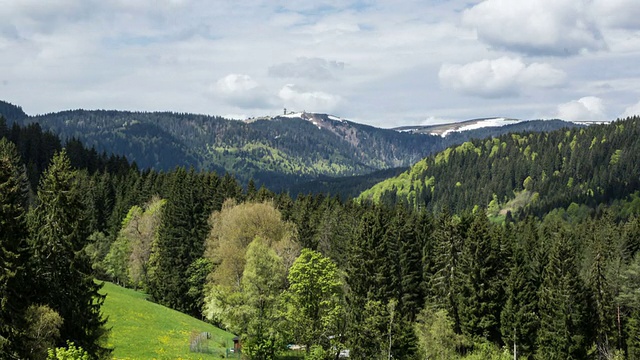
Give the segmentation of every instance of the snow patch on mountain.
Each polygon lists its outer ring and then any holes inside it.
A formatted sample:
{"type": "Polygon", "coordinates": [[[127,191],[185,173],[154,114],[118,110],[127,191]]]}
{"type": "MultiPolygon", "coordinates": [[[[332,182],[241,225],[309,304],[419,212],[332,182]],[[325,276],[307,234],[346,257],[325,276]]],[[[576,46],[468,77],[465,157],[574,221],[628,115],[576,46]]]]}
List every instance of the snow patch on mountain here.
{"type": "Polygon", "coordinates": [[[523,120],[505,118],[501,117],[499,118],[493,118],[461,123],[460,126],[455,126],[449,129],[447,129],[441,132],[432,132],[431,135],[439,135],[445,137],[453,132],[460,132],[480,129],[490,127],[499,127],[516,124],[522,122],[523,120]]]}

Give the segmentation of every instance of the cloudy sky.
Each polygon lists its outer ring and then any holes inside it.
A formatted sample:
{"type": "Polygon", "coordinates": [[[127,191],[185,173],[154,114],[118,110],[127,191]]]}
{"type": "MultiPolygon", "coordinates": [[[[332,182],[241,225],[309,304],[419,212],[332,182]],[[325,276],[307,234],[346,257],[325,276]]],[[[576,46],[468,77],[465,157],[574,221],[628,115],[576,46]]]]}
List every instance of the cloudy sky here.
{"type": "Polygon", "coordinates": [[[610,120],[621,116],[640,113],[640,0],[257,0],[213,1],[197,0],[0,0],[0,99],[20,105],[29,115],[76,108],[190,112],[235,117],[277,115],[284,109],[328,113],[381,127],[431,123],[480,117],[501,116],[528,119],[557,117],[572,120],[610,120]]]}

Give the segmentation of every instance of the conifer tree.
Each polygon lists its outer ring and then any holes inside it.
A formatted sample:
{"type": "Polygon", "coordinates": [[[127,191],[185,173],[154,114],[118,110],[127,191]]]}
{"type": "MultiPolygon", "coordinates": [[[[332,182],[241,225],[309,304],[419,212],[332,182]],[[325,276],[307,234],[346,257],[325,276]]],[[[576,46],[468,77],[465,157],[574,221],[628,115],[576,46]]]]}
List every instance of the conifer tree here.
{"type": "Polygon", "coordinates": [[[640,253],[635,256],[622,274],[622,286],[619,298],[620,302],[625,306],[626,320],[624,324],[625,343],[628,359],[635,359],[640,358],[640,253]]]}
{"type": "Polygon", "coordinates": [[[548,261],[544,271],[542,283],[538,293],[539,303],[540,325],[537,337],[536,359],[584,359],[589,342],[586,334],[587,318],[587,306],[584,286],[578,274],[575,250],[572,238],[558,225],[552,233],[553,238],[548,261]]]}
{"type": "Polygon", "coordinates": [[[611,269],[615,258],[622,256],[614,250],[622,248],[617,242],[620,237],[616,235],[611,217],[607,213],[603,218],[593,222],[587,222],[585,227],[587,231],[584,239],[587,246],[587,257],[588,265],[586,277],[586,283],[590,298],[591,315],[598,359],[605,359],[613,352],[617,344],[615,306],[614,299],[615,295],[614,291],[615,279],[610,278],[616,275],[611,269]]]}
{"type": "Polygon", "coordinates": [[[355,359],[368,359],[375,351],[370,347],[374,346],[380,348],[377,340],[384,328],[380,328],[384,322],[383,304],[375,299],[373,291],[375,286],[376,266],[376,245],[384,235],[384,229],[381,225],[375,209],[370,208],[365,211],[359,224],[354,237],[349,245],[347,276],[348,291],[346,296],[348,317],[348,343],[355,359]]]}
{"type": "Polygon", "coordinates": [[[508,276],[505,286],[506,290],[506,301],[501,313],[501,333],[504,344],[511,349],[514,345],[518,358],[531,358],[535,348],[535,339],[539,321],[537,313],[537,281],[532,264],[531,256],[526,249],[532,247],[537,243],[535,226],[532,221],[526,221],[516,228],[516,232],[519,236],[515,242],[508,276]]]}
{"type": "Polygon", "coordinates": [[[55,155],[48,170],[43,174],[37,197],[37,205],[29,215],[30,240],[33,253],[31,266],[36,283],[33,302],[46,304],[61,315],[64,321],[60,331],[61,341],[69,340],[82,347],[95,357],[100,357],[109,353],[103,346],[103,341],[107,331],[100,309],[105,297],[98,292],[101,287],[91,275],[91,264],[83,249],[87,238],[83,203],[76,180],[76,171],[72,169],[67,155],[64,150],[55,155]]]}
{"type": "Polygon", "coordinates": [[[459,305],[459,286],[460,282],[458,269],[460,253],[462,249],[462,238],[459,227],[459,220],[455,219],[445,210],[439,216],[436,221],[433,237],[433,269],[427,287],[427,302],[447,311],[453,322],[453,331],[459,334],[461,333],[459,305]]]}
{"type": "Polygon", "coordinates": [[[8,358],[12,348],[17,349],[21,348],[16,340],[20,317],[25,308],[27,299],[25,299],[23,277],[26,258],[27,238],[28,233],[26,223],[28,183],[24,167],[21,163],[15,145],[4,138],[0,138],[0,357],[8,358]]]}
{"type": "Polygon", "coordinates": [[[495,343],[501,342],[499,327],[501,304],[501,281],[500,277],[499,250],[495,245],[495,240],[492,234],[487,217],[483,212],[477,212],[474,216],[470,227],[467,232],[467,236],[464,242],[459,269],[461,282],[460,313],[461,327],[464,333],[476,337],[483,337],[495,343]]]}

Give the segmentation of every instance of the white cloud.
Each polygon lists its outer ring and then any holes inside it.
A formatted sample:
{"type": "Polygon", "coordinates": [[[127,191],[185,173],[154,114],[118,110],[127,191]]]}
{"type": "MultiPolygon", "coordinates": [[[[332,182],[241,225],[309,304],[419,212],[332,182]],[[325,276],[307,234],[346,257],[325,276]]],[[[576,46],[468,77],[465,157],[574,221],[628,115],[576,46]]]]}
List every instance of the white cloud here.
{"type": "Polygon", "coordinates": [[[519,58],[502,57],[494,60],[487,59],[462,65],[456,64],[442,64],[439,73],[439,78],[442,85],[465,94],[483,97],[490,97],[517,96],[523,88],[547,88],[559,86],[565,82],[566,74],[562,71],[554,68],[550,65],[545,63],[535,63],[527,65],[519,58]]]}
{"type": "Polygon", "coordinates": [[[224,99],[229,103],[237,107],[250,109],[255,108],[264,108],[270,106],[269,97],[267,91],[256,82],[251,76],[244,74],[229,74],[218,80],[212,87],[213,92],[224,99]]]}
{"type": "Polygon", "coordinates": [[[102,108],[152,111],[156,110],[258,116],[279,113],[283,107],[322,111],[332,108],[336,115],[386,127],[423,122],[428,115],[449,119],[501,116],[526,118],[554,113],[559,99],[578,99],[586,93],[600,97],[611,108],[621,109],[636,101],[640,88],[636,63],[640,55],[640,0],[410,0],[402,1],[370,0],[320,0],[316,1],[250,0],[212,3],[204,0],[111,1],[89,0],[0,0],[0,99],[19,104],[30,114],[74,108],[102,108]],[[540,57],[541,54],[580,54],[576,56],[540,57]],[[457,91],[441,91],[445,85],[457,91]],[[448,75],[452,81],[440,80],[448,75]],[[500,97],[500,101],[486,99],[500,97]]]}
{"type": "Polygon", "coordinates": [[[280,99],[284,102],[284,106],[295,111],[328,112],[335,110],[342,100],[340,96],[335,95],[319,91],[306,91],[293,84],[286,84],[279,92],[280,99]]]}
{"type": "Polygon", "coordinates": [[[586,51],[599,50],[605,48],[605,43],[594,19],[590,15],[589,0],[487,0],[463,12],[463,24],[476,29],[478,38],[496,48],[509,50],[531,55],[555,55],[560,56],[577,54],[586,51]]]}
{"type": "Polygon", "coordinates": [[[557,113],[555,117],[560,119],[572,121],[601,121],[608,120],[607,116],[605,112],[606,110],[604,102],[601,98],[593,96],[588,96],[559,105],[557,109],[557,113]]]}
{"type": "Polygon", "coordinates": [[[305,78],[315,80],[327,80],[334,77],[334,73],[341,72],[344,68],[345,64],[342,62],[328,60],[320,58],[315,58],[299,57],[293,62],[282,63],[269,67],[268,72],[270,76],[281,78],[305,78]]]}
{"type": "Polygon", "coordinates": [[[640,2],[636,0],[593,0],[593,13],[598,20],[600,22],[607,26],[618,28],[640,29],[640,2]]]}
{"type": "Polygon", "coordinates": [[[626,108],[622,115],[620,115],[620,118],[625,118],[635,116],[640,116],[640,100],[639,102],[626,108]]]}

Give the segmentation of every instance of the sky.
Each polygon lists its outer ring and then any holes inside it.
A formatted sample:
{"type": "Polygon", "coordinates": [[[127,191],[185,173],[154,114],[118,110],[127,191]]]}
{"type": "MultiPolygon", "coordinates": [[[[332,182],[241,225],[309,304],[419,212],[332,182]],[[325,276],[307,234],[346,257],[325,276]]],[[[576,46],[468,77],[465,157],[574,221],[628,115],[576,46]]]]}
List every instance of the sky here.
{"type": "Polygon", "coordinates": [[[640,0],[237,0],[233,1],[177,0],[0,0],[0,99],[19,105],[30,115],[73,109],[109,109],[143,111],[175,111],[239,118],[281,114],[283,109],[331,114],[379,127],[428,124],[497,116],[524,119],[609,120],[640,113],[640,0]]]}

